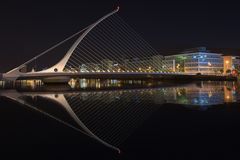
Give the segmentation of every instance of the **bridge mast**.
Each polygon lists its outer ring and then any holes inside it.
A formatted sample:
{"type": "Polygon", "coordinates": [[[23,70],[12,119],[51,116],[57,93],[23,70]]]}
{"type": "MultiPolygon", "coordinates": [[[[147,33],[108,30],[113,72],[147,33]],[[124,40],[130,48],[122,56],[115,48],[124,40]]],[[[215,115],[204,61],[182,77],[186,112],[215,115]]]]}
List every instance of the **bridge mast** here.
{"type": "Polygon", "coordinates": [[[106,19],[119,11],[119,7],[116,8],[118,9],[116,9],[110,13],[104,16],[94,23],[79,37],[68,51],[64,57],[56,64],[48,69],[41,71],[39,72],[63,72],[63,68],[64,69],[66,64],[73,53],[73,52],[76,48],[81,42],[89,32],[99,24],[106,19]]]}
{"type": "Polygon", "coordinates": [[[63,70],[66,64],[71,56],[73,52],[79,44],[90,31],[94,28],[100,23],[109,17],[118,12],[120,8],[118,6],[115,10],[102,17],[94,23],[89,26],[78,32],[61,42],[56,45],[55,45],[42,53],[29,60],[23,64],[18,67],[15,68],[2,75],[4,79],[13,80],[15,80],[22,75],[27,73],[24,73],[20,72],[24,65],[26,65],[30,63],[34,60],[42,56],[51,50],[62,44],[68,40],[72,38],[77,35],[83,31],[85,31],[81,35],[75,42],[68,51],[65,55],[58,63],[51,67],[45,70],[37,72],[40,73],[46,73],[59,72],[63,72],[63,70]]]}

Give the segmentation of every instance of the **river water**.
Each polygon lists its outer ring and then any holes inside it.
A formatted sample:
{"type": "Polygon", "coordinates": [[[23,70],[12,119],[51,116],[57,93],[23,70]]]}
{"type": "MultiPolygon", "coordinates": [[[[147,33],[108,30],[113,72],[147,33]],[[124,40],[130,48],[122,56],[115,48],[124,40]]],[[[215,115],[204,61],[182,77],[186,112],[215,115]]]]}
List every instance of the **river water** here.
{"type": "Polygon", "coordinates": [[[21,81],[14,85],[3,82],[0,83],[0,116],[1,132],[0,132],[2,148],[0,152],[9,155],[20,155],[24,157],[38,157],[46,159],[163,159],[215,159],[220,158],[230,159],[239,157],[240,131],[240,86],[235,82],[214,82],[208,81],[202,82],[178,83],[147,81],[90,80],[81,79],[79,80],[71,80],[68,85],[44,85],[36,81],[21,81]]]}

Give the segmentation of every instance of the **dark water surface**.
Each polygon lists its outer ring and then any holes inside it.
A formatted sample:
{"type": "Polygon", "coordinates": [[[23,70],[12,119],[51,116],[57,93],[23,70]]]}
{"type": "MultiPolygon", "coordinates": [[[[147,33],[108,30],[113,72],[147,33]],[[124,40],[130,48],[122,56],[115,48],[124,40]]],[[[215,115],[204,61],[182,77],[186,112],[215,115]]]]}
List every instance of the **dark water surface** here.
{"type": "Polygon", "coordinates": [[[240,159],[240,86],[235,82],[204,82],[178,83],[131,81],[127,81],[107,80],[103,81],[97,80],[83,80],[72,80],[69,85],[42,85],[37,82],[29,81],[23,81],[13,86],[7,83],[1,82],[0,96],[0,122],[1,130],[0,134],[1,140],[1,155],[16,156],[37,159],[37,158],[46,159],[179,159],[240,159]]]}

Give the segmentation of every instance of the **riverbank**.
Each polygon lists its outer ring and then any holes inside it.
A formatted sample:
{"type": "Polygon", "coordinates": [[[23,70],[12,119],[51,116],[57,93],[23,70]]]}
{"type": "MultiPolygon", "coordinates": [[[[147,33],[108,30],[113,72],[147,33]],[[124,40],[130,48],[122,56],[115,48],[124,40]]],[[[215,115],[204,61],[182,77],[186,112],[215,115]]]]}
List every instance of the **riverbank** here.
{"type": "Polygon", "coordinates": [[[60,74],[49,75],[37,76],[30,75],[23,77],[19,77],[18,80],[39,80],[46,84],[58,84],[67,83],[72,79],[100,79],[104,80],[108,79],[115,80],[147,80],[168,81],[187,81],[185,82],[192,81],[237,81],[239,78],[232,76],[212,75],[197,75],[177,74],[160,74],[150,73],[146,74],[128,73],[124,73],[118,74],[114,73],[108,74],[110,73],[94,74],[89,73],[87,74],[74,74],[66,73],[65,77],[60,74]]]}

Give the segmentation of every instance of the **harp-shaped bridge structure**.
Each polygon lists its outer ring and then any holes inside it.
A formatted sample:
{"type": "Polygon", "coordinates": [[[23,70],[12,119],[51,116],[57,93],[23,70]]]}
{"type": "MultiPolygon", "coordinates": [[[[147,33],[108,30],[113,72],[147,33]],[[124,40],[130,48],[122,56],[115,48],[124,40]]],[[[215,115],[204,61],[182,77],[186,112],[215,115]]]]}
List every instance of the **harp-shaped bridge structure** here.
{"type": "Polygon", "coordinates": [[[39,79],[45,82],[67,82],[72,78],[128,78],[140,78],[165,77],[165,76],[182,74],[184,73],[176,73],[172,71],[162,55],[161,55],[152,47],[129,25],[118,15],[119,7],[116,8],[116,9],[102,17],[95,22],[52,47],[40,54],[36,56],[19,66],[2,75],[2,78],[6,80],[10,80],[14,81],[20,79],[39,79]],[[24,68],[43,56],[47,56],[49,52],[70,40],[76,37],[76,40],[65,54],[63,58],[58,61],[59,62],[46,69],[42,69],[38,70],[35,68],[30,71],[23,72],[24,68]]]}

